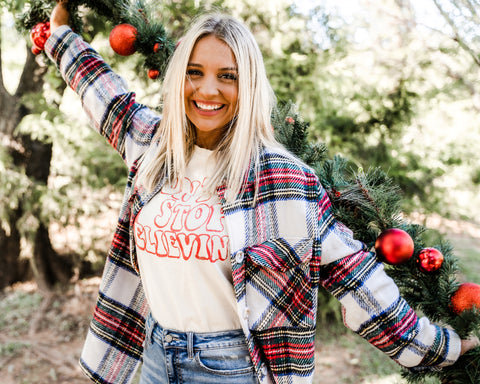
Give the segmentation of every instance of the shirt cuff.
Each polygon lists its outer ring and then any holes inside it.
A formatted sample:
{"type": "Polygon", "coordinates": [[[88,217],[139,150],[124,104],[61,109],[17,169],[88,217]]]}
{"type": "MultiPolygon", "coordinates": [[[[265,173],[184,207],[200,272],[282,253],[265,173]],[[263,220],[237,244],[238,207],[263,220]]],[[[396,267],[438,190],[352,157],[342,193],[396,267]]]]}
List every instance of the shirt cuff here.
{"type": "Polygon", "coordinates": [[[56,29],[54,33],[48,38],[45,44],[44,50],[48,57],[58,65],[61,55],[67,46],[68,46],[67,41],[74,38],[76,36],[69,25],[62,25],[56,29]]]}
{"type": "Polygon", "coordinates": [[[430,352],[426,354],[419,366],[427,369],[432,368],[440,368],[452,365],[458,360],[461,352],[461,339],[453,330],[445,328],[436,327],[437,329],[437,336],[430,352]]]}
{"type": "Polygon", "coordinates": [[[453,364],[457,361],[460,356],[461,350],[461,340],[457,333],[447,328],[447,332],[449,336],[449,348],[445,359],[443,363],[439,364],[439,368],[440,367],[448,366],[453,364]]]}

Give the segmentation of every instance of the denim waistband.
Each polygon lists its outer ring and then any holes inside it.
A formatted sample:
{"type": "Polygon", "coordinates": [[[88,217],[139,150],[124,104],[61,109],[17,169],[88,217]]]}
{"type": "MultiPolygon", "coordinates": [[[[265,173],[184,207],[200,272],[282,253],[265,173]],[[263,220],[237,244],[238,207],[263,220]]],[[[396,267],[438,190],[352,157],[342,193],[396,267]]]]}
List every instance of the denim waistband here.
{"type": "Polygon", "coordinates": [[[189,356],[193,355],[194,351],[199,350],[234,347],[241,345],[246,345],[246,339],[242,329],[213,332],[185,332],[163,328],[150,314],[147,318],[146,323],[146,342],[153,343],[159,343],[165,348],[183,348],[188,350],[189,356]]]}

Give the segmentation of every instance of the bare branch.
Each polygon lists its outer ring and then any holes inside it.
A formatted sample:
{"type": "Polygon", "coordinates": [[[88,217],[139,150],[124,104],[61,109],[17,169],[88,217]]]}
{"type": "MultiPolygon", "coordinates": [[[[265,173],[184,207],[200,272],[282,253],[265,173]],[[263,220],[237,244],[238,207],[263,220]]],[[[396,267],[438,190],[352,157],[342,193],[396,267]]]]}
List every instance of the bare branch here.
{"type": "Polygon", "coordinates": [[[435,5],[443,17],[451,27],[454,34],[451,38],[455,41],[467,52],[468,52],[476,64],[476,65],[480,67],[480,60],[478,56],[474,51],[465,41],[460,35],[458,28],[450,16],[442,7],[438,0],[433,0],[435,5]]]}

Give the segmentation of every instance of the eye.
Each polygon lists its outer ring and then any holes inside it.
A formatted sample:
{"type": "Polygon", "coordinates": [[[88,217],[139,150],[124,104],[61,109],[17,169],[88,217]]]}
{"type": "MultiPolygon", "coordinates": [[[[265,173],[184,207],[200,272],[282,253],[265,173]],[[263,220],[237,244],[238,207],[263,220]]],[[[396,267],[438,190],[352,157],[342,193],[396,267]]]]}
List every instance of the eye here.
{"type": "Polygon", "coordinates": [[[196,69],[187,69],[186,75],[191,78],[201,76],[202,74],[202,72],[200,70],[196,69]]]}
{"type": "Polygon", "coordinates": [[[224,73],[219,75],[219,78],[230,81],[236,81],[238,79],[238,75],[235,73],[224,73]]]}

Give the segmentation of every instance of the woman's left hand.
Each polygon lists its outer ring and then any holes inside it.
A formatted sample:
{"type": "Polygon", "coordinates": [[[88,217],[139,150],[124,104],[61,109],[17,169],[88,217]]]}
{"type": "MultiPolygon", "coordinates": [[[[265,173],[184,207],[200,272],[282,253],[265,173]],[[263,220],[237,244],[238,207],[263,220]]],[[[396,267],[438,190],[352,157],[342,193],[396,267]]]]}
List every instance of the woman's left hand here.
{"type": "Polygon", "coordinates": [[[56,5],[53,10],[50,17],[50,32],[53,33],[59,27],[63,25],[68,25],[69,21],[70,15],[67,9],[68,0],[58,0],[56,5]]]}
{"type": "Polygon", "coordinates": [[[462,355],[469,351],[470,350],[479,346],[480,346],[480,342],[478,338],[476,337],[471,337],[471,338],[463,340],[461,340],[461,351],[460,355],[462,355]]]}

